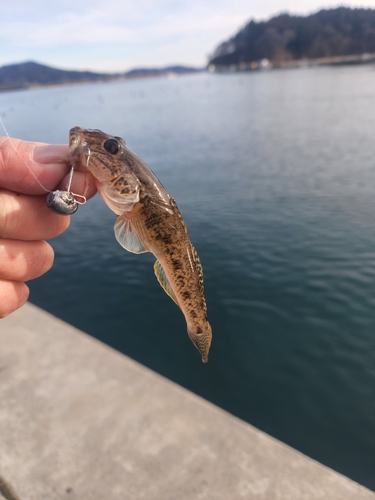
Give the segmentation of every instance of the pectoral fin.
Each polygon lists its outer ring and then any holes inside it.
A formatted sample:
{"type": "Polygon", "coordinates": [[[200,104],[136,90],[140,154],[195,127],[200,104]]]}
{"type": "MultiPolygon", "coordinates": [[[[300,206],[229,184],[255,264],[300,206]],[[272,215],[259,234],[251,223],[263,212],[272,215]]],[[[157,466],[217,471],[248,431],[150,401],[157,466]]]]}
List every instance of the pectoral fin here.
{"type": "Polygon", "coordinates": [[[164,270],[162,266],[158,260],[157,260],[154,265],[154,271],[159,283],[170,298],[179,306],[177,299],[167,278],[164,270]]]}
{"type": "Polygon", "coordinates": [[[115,236],[120,245],[128,251],[137,254],[144,253],[148,251],[144,245],[138,233],[131,222],[123,216],[119,216],[116,221],[114,228],[115,236]]]}

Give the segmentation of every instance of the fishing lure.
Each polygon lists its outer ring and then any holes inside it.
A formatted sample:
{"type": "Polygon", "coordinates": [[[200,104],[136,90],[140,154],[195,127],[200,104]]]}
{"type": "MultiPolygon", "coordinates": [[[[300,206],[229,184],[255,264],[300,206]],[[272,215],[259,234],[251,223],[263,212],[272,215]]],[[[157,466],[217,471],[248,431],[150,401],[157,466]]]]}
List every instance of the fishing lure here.
{"type": "Polygon", "coordinates": [[[74,171],[74,167],[72,166],[70,171],[70,175],[66,191],[59,190],[51,191],[48,195],[46,201],[48,209],[49,208],[56,213],[62,215],[71,215],[77,211],[79,204],[83,204],[86,202],[86,198],[84,196],[75,194],[71,191],[71,185],[74,171]],[[80,197],[83,201],[76,200],[80,197]]]}

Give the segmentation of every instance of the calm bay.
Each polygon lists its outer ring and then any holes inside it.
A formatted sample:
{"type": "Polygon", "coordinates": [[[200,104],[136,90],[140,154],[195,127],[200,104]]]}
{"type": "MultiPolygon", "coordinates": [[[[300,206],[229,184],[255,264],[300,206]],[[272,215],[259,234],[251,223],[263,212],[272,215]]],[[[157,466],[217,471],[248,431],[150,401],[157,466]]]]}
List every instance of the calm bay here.
{"type": "Polygon", "coordinates": [[[32,302],[319,461],[375,490],[375,113],[375,66],[367,65],[221,74],[201,73],[174,78],[154,78],[6,92],[0,94],[0,115],[12,137],[54,143],[66,143],[70,127],[98,128],[126,139],[127,145],[146,161],[178,204],[203,265],[208,311],[214,337],[208,365],[203,365],[187,334],[183,315],[161,289],[153,273],[153,255],[130,255],[116,243],[113,233],[115,216],[97,196],[79,209],[65,234],[51,241],[56,253],[54,268],[44,276],[29,283],[32,302]]]}

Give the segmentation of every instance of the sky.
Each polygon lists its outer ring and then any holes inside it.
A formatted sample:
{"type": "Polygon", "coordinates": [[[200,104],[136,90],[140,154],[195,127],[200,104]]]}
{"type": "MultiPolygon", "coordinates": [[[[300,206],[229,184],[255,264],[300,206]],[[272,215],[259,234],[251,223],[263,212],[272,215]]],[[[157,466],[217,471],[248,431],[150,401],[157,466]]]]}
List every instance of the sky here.
{"type": "Polygon", "coordinates": [[[139,67],[160,67],[176,64],[203,67],[218,44],[232,36],[251,19],[264,20],[282,12],[305,15],[326,8],[333,8],[339,6],[375,8],[375,0],[352,0],[344,3],[331,0],[122,0],[0,0],[0,66],[32,60],[62,69],[73,69],[103,72],[122,72],[139,67]]]}

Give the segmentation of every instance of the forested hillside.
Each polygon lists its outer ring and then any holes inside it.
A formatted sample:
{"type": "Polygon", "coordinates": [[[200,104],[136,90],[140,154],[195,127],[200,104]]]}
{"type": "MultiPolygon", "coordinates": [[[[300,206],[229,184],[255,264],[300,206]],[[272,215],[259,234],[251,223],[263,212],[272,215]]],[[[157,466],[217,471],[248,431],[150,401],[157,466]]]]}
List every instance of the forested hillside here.
{"type": "Polygon", "coordinates": [[[220,65],[227,65],[245,63],[265,59],[272,61],[291,61],[305,58],[309,59],[353,55],[367,53],[375,53],[375,9],[353,9],[341,7],[335,9],[323,10],[308,16],[295,16],[287,14],[282,14],[265,21],[257,22],[252,20],[231,39],[220,44],[210,59],[209,64],[220,65]]]}

